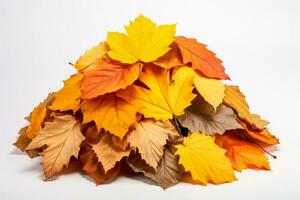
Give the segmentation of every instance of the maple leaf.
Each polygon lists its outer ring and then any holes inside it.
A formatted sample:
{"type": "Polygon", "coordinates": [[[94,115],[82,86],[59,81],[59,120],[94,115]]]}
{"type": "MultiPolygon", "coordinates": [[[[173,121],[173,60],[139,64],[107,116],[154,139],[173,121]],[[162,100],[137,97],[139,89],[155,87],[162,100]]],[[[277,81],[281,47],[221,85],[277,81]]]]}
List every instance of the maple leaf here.
{"type": "Polygon", "coordinates": [[[278,144],[280,140],[273,135],[266,129],[261,130],[253,129],[252,128],[247,126],[247,124],[240,120],[238,120],[240,124],[241,124],[243,128],[243,132],[247,135],[251,137],[253,139],[257,140],[266,144],[271,145],[278,144]]]}
{"type": "Polygon", "coordinates": [[[263,130],[268,123],[267,121],[260,118],[259,115],[253,114],[250,113],[248,104],[243,93],[241,93],[238,86],[232,86],[226,85],[224,100],[224,103],[232,108],[237,112],[239,117],[245,120],[253,126],[258,129],[263,130]]]}
{"type": "Polygon", "coordinates": [[[225,94],[225,87],[223,83],[219,80],[207,78],[199,75],[196,75],[193,82],[194,82],[194,85],[197,90],[205,100],[206,101],[211,105],[212,105],[215,110],[222,102],[225,94]]]}
{"type": "Polygon", "coordinates": [[[129,157],[128,162],[129,166],[137,173],[138,173],[142,172],[145,176],[151,179],[157,183],[163,188],[165,189],[175,184],[180,180],[182,171],[181,168],[178,163],[178,156],[175,156],[173,151],[169,148],[165,148],[163,155],[158,165],[156,170],[149,166],[145,161],[141,159],[137,156],[133,156],[129,157]]]}
{"type": "Polygon", "coordinates": [[[79,71],[87,71],[93,69],[94,67],[92,64],[96,61],[101,62],[102,58],[106,53],[108,49],[106,44],[105,42],[101,42],[100,44],[88,50],[78,59],[74,65],[75,68],[79,71]]]}
{"type": "Polygon", "coordinates": [[[258,169],[269,170],[270,168],[268,161],[268,159],[260,149],[253,144],[233,134],[226,134],[221,136],[217,135],[215,142],[222,148],[223,148],[227,150],[226,155],[231,161],[233,166],[235,170],[240,171],[241,171],[248,168],[253,169],[258,169]]]}
{"type": "Polygon", "coordinates": [[[184,65],[183,64],[181,56],[179,49],[175,44],[171,44],[171,50],[169,50],[166,54],[159,58],[155,61],[153,62],[154,64],[159,66],[165,69],[170,69],[174,67],[180,66],[184,65]]]}
{"type": "Polygon", "coordinates": [[[99,163],[96,155],[88,144],[84,143],[82,146],[82,150],[80,151],[80,155],[79,155],[81,163],[82,163],[82,168],[94,181],[95,179],[96,184],[101,184],[115,177],[119,174],[120,168],[120,166],[118,165],[113,168],[106,173],[105,172],[101,164],[102,163],[99,163]]]}
{"type": "Polygon", "coordinates": [[[31,142],[26,149],[27,150],[37,149],[42,147],[46,144],[46,149],[42,152],[43,159],[42,163],[46,179],[52,179],[56,174],[62,170],[63,166],[68,166],[69,161],[71,156],[78,157],[81,142],[85,139],[80,130],[80,123],[71,115],[64,115],[62,116],[55,116],[54,121],[52,122],[46,122],[44,127],[39,133],[31,142]]]}
{"type": "Polygon", "coordinates": [[[179,116],[184,114],[184,109],[190,105],[192,100],[197,96],[192,93],[193,88],[193,81],[195,74],[191,68],[187,67],[183,67],[175,71],[172,75],[171,82],[169,79],[169,71],[160,68],[155,66],[147,66],[141,75],[139,80],[143,82],[149,89],[136,85],[130,86],[124,90],[121,90],[117,95],[137,106],[142,108],[138,111],[141,113],[147,118],[154,118],[157,120],[161,120],[166,121],[173,118],[173,115],[179,116]]]}
{"type": "Polygon", "coordinates": [[[136,62],[140,60],[147,63],[155,60],[163,55],[170,49],[169,46],[173,41],[175,32],[176,25],[162,25],[157,27],[155,23],[150,20],[142,15],[139,15],[135,20],[125,27],[127,35],[117,32],[109,32],[107,36],[107,43],[110,49],[107,54],[113,59],[125,63],[131,64],[136,62]]]}
{"type": "MultiPolygon", "coordinates": [[[[101,133],[97,142],[95,143],[90,143],[90,144],[98,159],[98,160],[102,165],[105,173],[106,173],[110,170],[115,167],[116,163],[121,161],[122,158],[129,156],[131,149],[122,150],[116,149],[112,141],[112,135],[106,132],[105,133],[101,133]]],[[[97,133],[98,132],[94,133],[97,134],[97,133]]]]}
{"type": "Polygon", "coordinates": [[[222,104],[215,111],[211,105],[206,102],[200,96],[192,101],[192,106],[188,107],[185,112],[183,116],[178,117],[178,119],[183,126],[187,128],[192,132],[200,131],[204,133],[209,135],[213,135],[217,133],[222,135],[226,130],[237,129],[242,129],[242,126],[238,123],[236,119],[236,115],[233,110],[226,106],[222,104]]]}
{"type": "Polygon", "coordinates": [[[136,80],[138,79],[142,67],[142,63],[137,63],[130,65],[111,64],[104,62],[103,63],[94,68],[94,69],[84,73],[84,77],[81,86],[82,93],[81,97],[84,99],[89,99],[108,93],[114,92],[120,89],[123,89],[132,84],[136,80]]]}
{"type": "Polygon", "coordinates": [[[77,73],[68,79],[64,81],[64,87],[54,94],[55,98],[52,102],[48,107],[50,110],[59,111],[63,111],[72,110],[74,113],[79,110],[81,101],[80,99],[81,93],[80,88],[80,84],[83,77],[82,73],[77,73]]]}
{"type": "Polygon", "coordinates": [[[87,100],[83,100],[81,107],[81,110],[83,114],[83,123],[87,123],[94,120],[99,131],[103,128],[113,134],[121,138],[126,134],[130,126],[134,125],[136,121],[136,113],[139,107],[134,106],[126,101],[119,97],[118,97],[116,93],[107,94],[93,99],[87,100]]]}
{"type": "Polygon", "coordinates": [[[164,145],[166,144],[169,137],[173,135],[178,135],[176,128],[169,122],[164,122],[156,121],[149,119],[144,120],[137,123],[134,130],[129,133],[128,140],[131,146],[137,148],[140,153],[142,158],[152,167],[156,169],[159,162],[163,154],[164,145]]]}
{"type": "Polygon", "coordinates": [[[197,70],[207,77],[211,78],[224,79],[229,79],[228,75],[226,74],[224,70],[225,70],[222,64],[222,61],[217,58],[214,53],[206,48],[206,45],[200,43],[195,39],[185,38],[187,37],[181,36],[177,36],[175,40],[175,42],[178,46],[180,50],[184,65],[185,64],[191,63],[193,68],[197,70]]]}
{"type": "Polygon", "coordinates": [[[217,184],[234,181],[235,180],[234,173],[230,160],[225,156],[225,150],[216,145],[213,138],[205,135],[198,132],[194,132],[184,139],[183,144],[176,145],[177,150],[175,154],[179,156],[179,163],[182,164],[185,170],[191,173],[193,180],[197,181],[203,184],[212,183],[217,184]]]}

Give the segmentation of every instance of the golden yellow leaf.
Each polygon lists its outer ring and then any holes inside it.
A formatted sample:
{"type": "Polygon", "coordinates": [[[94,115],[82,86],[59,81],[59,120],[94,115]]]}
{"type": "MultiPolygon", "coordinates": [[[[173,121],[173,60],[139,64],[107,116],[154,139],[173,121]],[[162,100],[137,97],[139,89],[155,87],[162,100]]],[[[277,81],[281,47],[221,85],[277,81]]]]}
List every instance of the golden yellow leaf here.
{"type": "Polygon", "coordinates": [[[225,155],[225,150],[216,145],[213,138],[205,135],[198,132],[194,132],[184,139],[183,144],[176,145],[177,150],[175,154],[179,155],[179,163],[182,164],[185,170],[186,171],[191,173],[193,180],[198,181],[204,184],[211,183],[217,184],[234,181],[235,179],[234,172],[230,161],[225,155]]]}
{"type": "Polygon", "coordinates": [[[64,81],[64,87],[54,94],[55,98],[52,102],[48,107],[51,111],[52,110],[58,111],[56,110],[63,111],[71,110],[74,112],[78,111],[80,107],[80,102],[81,102],[80,98],[81,94],[80,88],[80,84],[83,77],[82,73],[77,73],[68,79],[64,81]]]}
{"type": "Polygon", "coordinates": [[[42,130],[42,125],[46,116],[47,110],[47,108],[42,104],[44,103],[40,103],[37,107],[35,107],[33,111],[31,113],[28,119],[30,123],[27,129],[26,128],[26,133],[29,139],[31,139],[35,138],[39,131],[42,130]]]}
{"type": "Polygon", "coordinates": [[[142,158],[152,167],[153,167],[155,170],[163,154],[164,145],[166,144],[169,137],[170,136],[178,134],[176,128],[169,122],[164,122],[156,121],[149,119],[145,119],[145,120],[138,122],[135,127],[133,131],[129,133],[128,140],[131,146],[137,148],[140,153],[142,158]]]}
{"type": "Polygon", "coordinates": [[[93,99],[87,100],[83,100],[81,107],[81,110],[83,114],[84,120],[83,118],[83,123],[87,123],[94,120],[99,131],[103,128],[107,131],[121,138],[122,139],[127,132],[130,126],[132,126],[136,121],[136,113],[139,107],[136,107],[119,97],[114,93],[110,93],[112,94],[107,94],[93,99]]]}
{"type": "Polygon", "coordinates": [[[197,96],[192,93],[193,88],[193,81],[195,74],[192,68],[187,67],[183,67],[175,71],[172,75],[171,82],[169,79],[169,71],[160,68],[155,66],[147,66],[141,75],[140,79],[149,89],[136,85],[130,86],[124,90],[121,90],[117,95],[123,98],[127,101],[132,103],[136,106],[140,106],[142,108],[138,111],[148,118],[154,118],[157,120],[161,120],[165,121],[173,118],[173,115],[179,116],[184,114],[184,109],[190,105],[192,100],[197,96]]]}
{"type": "Polygon", "coordinates": [[[115,167],[116,163],[121,161],[122,158],[129,156],[129,155],[131,151],[130,149],[122,150],[116,149],[112,141],[112,135],[107,132],[103,133],[101,133],[99,139],[96,143],[90,143],[90,144],[98,159],[98,160],[102,165],[105,173],[106,173],[110,170],[115,167]]]}
{"type": "Polygon", "coordinates": [[[88,50],[78,59],[74,65],[75,68],[79,71],[87,71],[93,69],[93,68],[92,64],[96,61],[98,62],[102,62],[102,57],[106,54],[107,50],[107,46],[105,42],[102,42],[98,45],[88,50]]]}
{"type": "Polygon", "coordinates": [[[233,166],[235,170],[240,171],[241,171],[248,168],[253,169],[258,169],[269,170],[270,168],[268,161],[268,159],[260,149],[252,143],[248,142],[248,141],[241,138],[236,135],[232,134],[226,134],[221,136],[219,135],[217,136],[215,141],[220,147],[225,149],[227,150],[226,155],[231,161],[233,166]]]}
{"type": "Polygon", "coordinates": [[[215,79],[207,78],[200,75],[196,75],[194,79],[194,85],[197,90],[205,100],[206,101],[216,109],[222,102],[225,94],[225,87],[223,83],[219,80],[215,79]]]}
{"type": "Polygon", "coordinates": [[[173,41],[175,32],[176,25],[162,25],[157,27],[155,23],[150,20],[142,15],[139,15],[135,20],[125,27],[127,34],[116,32],[109,32],[107,36],[107,43],[110,49],[108,52],[109,57],[120,62],[125,63],[131,64],[136,62],[139,60],[147,63],[153,61],[162,56],[170,49],[169,46],[173,41]]]}
{"type": "Polygon", "coordinates": [[[42,147],[46,145],[46,149],[42,152],[43,159],[42,163],[44,170],[45,176],[47,180],[53,178],[56,174],[62,170],[63,166],[68,166],[71,157],[73,156],[77,159],[80,148],[81,143],[85,138],[82,134],[80,128],[80,123],[71,115],[65,115],[61,116],[56,116],[53,122],[46,122],[44,127],[39,133],[31,142],[26,149],[27,150],[37,149],[42,147]]]}
{"type": "Polygon", "coordinates": [[[263,130],[268,123],[266,120],[262,120],[259,116],[255,114],[251,114],[249,110],[249,106],[247,102],[246,101],[244,94],[240,91],[238,86],[232,86],[226,85],[225,90],[224,103],[234,109],[237,113],[240,118],[247,121],[248,123],[258,129],[263,130]]]}

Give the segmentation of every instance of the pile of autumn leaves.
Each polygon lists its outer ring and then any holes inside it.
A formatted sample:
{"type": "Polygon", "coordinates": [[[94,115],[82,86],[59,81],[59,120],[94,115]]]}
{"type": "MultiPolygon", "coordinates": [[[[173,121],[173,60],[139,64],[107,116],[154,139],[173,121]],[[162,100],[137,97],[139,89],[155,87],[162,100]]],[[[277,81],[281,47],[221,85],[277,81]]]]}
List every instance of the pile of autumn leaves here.
{"type": "Polygon", "coordinates": [[[266,128],[267,122],[255,114],[251,114],[244,95],[240,91],[238,86],[225,85],[220,81],[229,79],[220,60],[204,45],[193,39],[175,35],[175,25],[157,25],[142,15],[125,27],[127,33],[109,32],[106,41],[85,52],[74,65],[78,72],[64,82],[64,87],[57,92],[49,94],[48,98],[36,107],[27,118],[29,125],[20,130],[19,137],[15,145],[31,157],[42,155],[42,165],[47,180],[59,175],[63,169],[68,167],[70,160],[79,162],[83,172],[100,184],[117,176],[141,173],[164,188],[168,187],[180,181],[201,184],[211,183],[216,184],[235,181],[234,170],[241,171],[246,168],[269,170],[268,159],[261,149],[278,143],[278,139],[269,133],[266,128]]]}

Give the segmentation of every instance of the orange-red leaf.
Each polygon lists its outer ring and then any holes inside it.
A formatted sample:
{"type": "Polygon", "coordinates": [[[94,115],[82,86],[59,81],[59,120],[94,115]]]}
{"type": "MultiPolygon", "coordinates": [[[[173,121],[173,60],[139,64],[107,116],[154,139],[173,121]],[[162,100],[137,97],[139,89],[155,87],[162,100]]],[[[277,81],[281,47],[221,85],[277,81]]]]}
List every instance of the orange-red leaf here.
{"type": "Polygon", "coordinates": [[[82,95],[81,97],[84,99],[90,99],[104,94],[113,92],[118,90],[123,89],[130,85],[137,79],[138,79],[142,64],[137,63],[130,65],[113,64],[104,62],[94,69],[84,73],[84,77],[81,85],[82,95]]]}
{"type": "Polygon", "coordinates": [[[153,63],[165,69],[170,69],[174,67],[183,65],[183,64],[180,52],[178,47],[174,44],[173,44],[169,47],[171,47],[171,50],[170,50],[163,56],[159,58],[155,61],[153,63]]]}
{"type": "Polygon", "coordinates": [[[280,140],[273,135],[266,129],[262,130],[253,129],[250,127],[248,127],[246,123],[239,119],[238,120],[240,124],[241,124],[244,129],[244,132],[252,138],[259,141],[264,143],[270,145],[278,144],[280,140]]]}
{"type": "Polygon", "coordinates": [[[227,150],[226,154],[225,155],[230,159],[235,170],[240,171],[247,168],[252,169],[256,169],[269,170],[270,168],[268,161],[268,159],[260,149],[252,143],[238,136],[231,133],[232,134],[218,135],[216,138],[215,142],[221,147],[227,150]]]}
{"type": "Polygon", "coordinates": [[[197,40],[184,37],[185,36],[177,36],[175,40],[175,42],[178,46],[180,50],[184,64],[191,63],[193,68],[200,71],[201,73],[207,77],[211,78],[215,78],[223,80],[224,79],[229,79],[229,77],[225,72],[225,70],[220,59],[218,59],[212,51],[208,50],[204,44],[197,42],[197,40]]]}

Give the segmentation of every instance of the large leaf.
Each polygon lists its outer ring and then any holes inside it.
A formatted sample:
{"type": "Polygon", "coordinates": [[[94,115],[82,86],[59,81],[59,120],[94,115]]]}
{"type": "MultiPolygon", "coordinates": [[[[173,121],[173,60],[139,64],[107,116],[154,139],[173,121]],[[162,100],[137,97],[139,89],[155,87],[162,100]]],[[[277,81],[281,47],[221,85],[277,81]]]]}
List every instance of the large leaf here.
{"type": "Polygon", "coordinates": [[[62,170],[63,166],[68,166],[71,157],[73,156],[77,159],[80,148],[81,143],[85,138],[82,134],[80,128],[80,123],[71,115],[64,115],[62,116],[56,116],[53,122],[46,122],[44,127],[42,131],[33,139],[26,149],[27,150],[37,149],[42,147],[46,144],[46,149],[42,152],[43,159],[42,163],[46,179],[52,179],[56,174],[62,170]]]}
{"type": "Polygon", "coordinates": [[[48,106],[49,109],[54,110],[64,111],[71,110],[75,112],[79,110],[81,100],[80,99],[81,93],[80,88],[80,84],[83,77],[82,73],[77,73],[68,79],[64,81],[64,87],[54,94],[55,98],[52,102],[50,106],[48,106]]]}
{"type": "Polygon", "coordinates": [[[169,122],[163,122],[147,119],[140,122],[136,124],[135,128],[129,135],[128,141],[129,141],[131,146],[137,148],[140,153],[142,158],[152,167],[156,169],[159,162],[163,154],[163,150],[168,138],[173,135],[178,135],[176,128],[169,122]]]}
{"type": "Polygon", "coordinates": [[[151,20],[147,18],[141,15],[131,22],[129,26],[125,26],[126,31],[127,35],[117,32],[109,32],[107,36],[107,43],[111,49],[108,52],[109,57],[122,62],[131,64],[136,62],[140,60],[144,62],[150,62],[155,60],[163,55],[170,49],[169,46],[173,41],[175,32],[176,25],[162,25],[157,27],[151,20]]]}
{"type": "Polygon", "coordinates": [[[136,113],[139,107],[136,107],[119,97],[114,93],[110,93],[112,94],[107,94],[93,99],[87,100],[83,100],[81,107],[84,119],[83,118],[83,123],[87,123],[93,121],[95,122],[97,127],[99,131],[103,128],[113,134],[121,138],[123,138],[130,126],[132,126],[136,121],[136,113]]]}
{"type": "Polygon", "coordinates": [[[171,82],[169,79],[169,71],[153,66],[147,66],[141,75],[140,79],[149,89],[136,85],[130,86],[124,90],[120,91],[117,95],[123,98],[127,101],[132,103],[137,106],[142,108],[138,111],[148,118],[153,118],[165,121],[169,119],[172,119],[174,115],[179,116],[184,114],[184,109],[189,106],[196,95],[192,93],[193,88],[193,81],[195,74],[191,68],[187,67],[183,67],[175,71],[172,75],[171,82]]]}
{"type": "Polygon", "coordinates": [[[238,86],[232,86],[226,85],[224,101],[225,104],[231,107],[237,112],[239,117],[246,121],[254,127],[258,129],[263,130],[266,126],[268,123],[267,121],[260,118],[259,115],[254,114],[250,114],[248,102],[247,104],[244,94],[240,91],[238,86]]]}
{"type": "Polygon", "coordinates": [[[213,78],[224,79],[229,79],[228,75],[225,73],[224,68],[222,65],[222,61],[217,58],[214,53],[206,48],[206,45],[199,43],[196,39],[192,39],[181,36],[177,36],[175,40],[175,42],[178,46],[180,50],[182,57],[184,65],[185,64],[191,63],[193,68],[197,70],[207,77],[213,78]]]}
{"type": "Polygon", "coordinates": [[[236,135],[232,134],[226,134],[221,136],[217,136],[215,142],[221,147],[227,150],[226,155],[231,161],[233,166],[235,170],[240,171],[241,171],[248,168],[253,169],[258,169],[269,170],[270,168],[268,161],[268,159],[260,149],[252,143],[248,142],[247,140],[243,139],[236,135]]]}
{"type": "Polygon", "coordinates": [[[206,102],[201,98],[197,98],[192,102],[192,106],[187,108],[184,115],[179,117],[178,118],[182,125],[187,128],[192,132],[200,131],[209,135],[213,135],[217,133],[222,135],[226,130],[237,129],[242,129],[242,126],[238,123],[236,119],[236,115],[232,109],[222,104],[215,111],[211,105],[206,102]]]}
{"type": "Polygon", "coordinates": [[[225,156],[225,150],[221,148],[215,144],[213,138],[197,132],[194,132],[184,139],[183,144],[176,145],[177,150],[176,153],[179,157],[179,163],[183,165],[185,171],[190,172],[193,180],[197,181],[203,184],[212,183],[217,184],[234,181],[235,180],[234,173],[230,160],[225,156]]]}
{"type": "Polygon", "coordinates": [[[147,177],[148,177],[157,183],[162,187],[165,189],[177,183],[181,177],[181,168],[178,163],[178,156],[175,156],[173,152],[169,148],[165,148],[164,153],[161,160],[158,165],[156,170],[153,169],[153,168],[146,164],[144,160],[140,159],[136,156],[132,156],[128,161],[128,162],[130,166],[134,171],[138,173],[141,172],[147,177]]]}
{"type": "Polygon", "coordinates": [[[82,93],[81,97],[84,99],[90,99],[104,94],[113,92],[118,90],[123,89],[132,84],[139,76],[142,65],[139,63],[128,65],[112,64],[105,62],[103,62],[92,70],[85,72],[83,80],[81,86],[82,93]]]}

